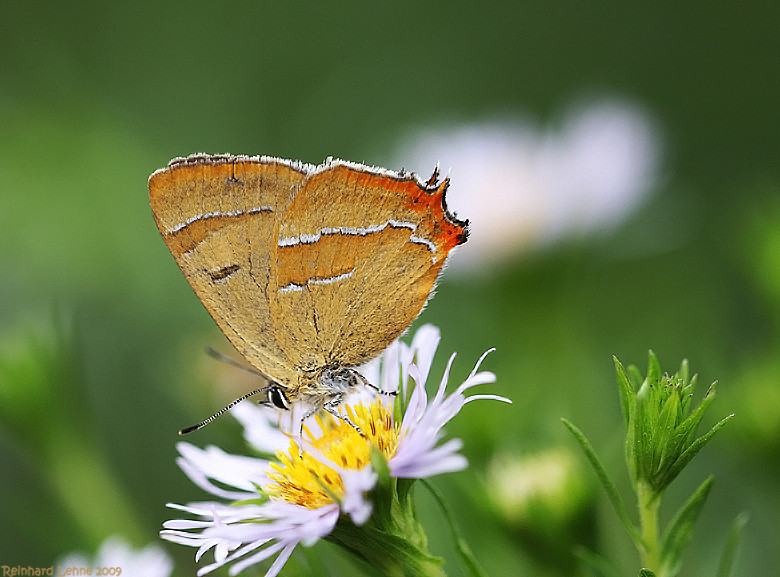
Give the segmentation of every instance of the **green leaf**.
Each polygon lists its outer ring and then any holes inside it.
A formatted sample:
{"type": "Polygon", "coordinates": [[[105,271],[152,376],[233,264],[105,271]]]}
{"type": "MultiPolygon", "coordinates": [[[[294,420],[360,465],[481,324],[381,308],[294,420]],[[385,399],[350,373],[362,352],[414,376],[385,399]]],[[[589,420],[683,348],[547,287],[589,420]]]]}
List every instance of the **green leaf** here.
{"type": "Polygon", "coordinates": [[[648,371],[646,381],[653,385],[657,385],[661,381],[662,375],[660,365],[658,360],[656,356],[651,349],[648,353],[648,371]]]}
{"type": "MultiPolygon", "coordinates": [[[[690,410],[690,406],[694,395],[698,378],[698,375],[694,375],[688,382],[687,377],[682,380],[685,384],[681,392],[683,414],[686,414],[690,410]]],[[[684,362],[687,368],[687,360],[684,362]]]]}
{"type": "Polygon", "coordinates": [[[621,521],[628,532],[638,547],[643,546],[643,540],[639,531],[635,525],[630,521],[616,487],[609,477],[605,469],[598,458],[590,443],[581,431],[572,423],[566,419],[562,419],[563,424],[568,428],[580,445],[596,474],[621,521]]]}
{"type": "Polygon", "coordinates": [[[644,377],[638,368],[634,365],[630,365],[627,370],[627,373],[631,384],[634,391],[638,391],[644,381],[644,377]]]}
{"type": "MultiPolygon", "coordinates": [[[[680,379],[682,382],[687,384],[689,381],[689,375],[690,371],[689,367],[689,363],[687,359],[683,359],[680,369],[675,377],[680,379]]],[[[694,375],[694,379],[696,378],[694,375]]]]}
{"type": "Polygon", "coordinates": [[[693,526],[701,511],[711,488],[713,481],[713,477],[709,476],[677,512],[667,526],[661,541],[661,565],[664,569],[661,574],[672,577],[678,573],[682,564],[682,556],[693,532],[693,526]]]}
{"type": "Polygon", "coordinates": [[[633,461],[635,471],[634,484],[641,478],[649,479],[652,473],[652,468],[647,468],[652,462],[653,450],[655,445],[656,421],[655,409],[652,404],[654,400],[647,400],[653,393],[653,388],[649,387],[647,380],[643,385],[637,400],[638,409],[636,413],[632,434],[627,436],[627,445],[630,441],[633,452],[628,455],[633,461]]]}
{"type": "Polygon", "coordinates": [[[624,368],[618,359],[613,356],[613,360],[615,364],[619,389],[622,410],[626,427],[628,429],[636,408],[636,394],[629,380],[629,378],[624,368]]]}
{"type": "Polygon", "coordinates": [[[656,472],[663,470],[667,464],[667,461],[673,459],[679,454],[679,450],[675,451],[675,447],[678,445],[680,437],[676,426],[680,419],[681,406],[679,396],[676,391],[673,391],[666,400],[661,408],[656,429],[656,437],[652,465],[652,474],[651,479],[655,477],[656,472]]]}
{"type": "Polygon", "coordinates": [[[639,572],[638,577],[655,577],[655,573],[651,570],[647,568],[642,568],[639,572]]]}
{"type": "Polygon", "coordinates": [[[574,551],[574,555],[589,569],[592,574],[598,577],[622,577],[622,574],[608,561],[595,552],[583,547],[577,547],[574,551]]]}
{"type": "Polygon", "coordinates": [[[377,482],[371,492],[371,500],[373,504],[373,510],[372,514],[373,520],[377,527],[384,527],[392,522],[392,514],[393,498],[397,494],[395,490],[396,487],[395,480],[391,478],[387,463],[382,453],[377,448],[372,446],[370,454],[371,465],[378,477],[377,482]]]}
{"type": "Polygon", "coordinates": [[[717,381],[716,380],[710,387],[698,407],[681,423],[680,427],[690,431],[691,438],[695,434],[695,430],[702,418],[704,413],[708,407],[715,399],[715,392],[717,381]]]}
{"type": "Polygon", "coordinates": [[[630,438],[631,445],[626,448],[632,447],[626,457],[633,460],[636,473],[634,479],[635,486],[640,479],[651,479],[653,472],[653,459],[658,431],[658,412],[660,404],[659,391],[660,387],[658,382],[650,379],[649,374],[637,393],[637,408],[634,421],[634,433],[630,438]]]}
{"type": "Polygon", "coordinates": [[[637,442],[637,438],[641,437],[641,432],[637,424],[637,418],[630,425],[626,431],[625,454],[626,463],[632,483],[635,485],[639,476],[640,466],[640,461],[637,455],[641,454],[641,445],[637,442]]]}
{"type": "Polygon", "coordinates": [[[406,479],[404,478],[394,479],[396,486],[396,493],[399,501],[403,502],[406,501],[411,500],[411,496],[412,490],[418,479],[412,478],[406,479]]]}
{"type": "Polygon", "coordinates": [[[736,517],[733,524],[718,566],[716,577],[730,577],[736,558],[737,551],[741,538],[743,529],[747,522],[749,517],[748,513],[742,513],[736,517]]]}
{"type": "Polygon", "coordinates": [[[691,444],[669,468],[664,479],[665,485],[668,485],[696,455],[718,430],[719,430],[734,416],[733,414],[724,418],[714,426],[708,432],[697,439],[691,444]]]}
{"type": "Polygon", "coordinates": [[[672,434],[661,448],[662,460],[669,464],[676,459],[685,451],[692,441],[695,434],[695,426],[691,429],[684,422],[677,425],[672,434]]]}

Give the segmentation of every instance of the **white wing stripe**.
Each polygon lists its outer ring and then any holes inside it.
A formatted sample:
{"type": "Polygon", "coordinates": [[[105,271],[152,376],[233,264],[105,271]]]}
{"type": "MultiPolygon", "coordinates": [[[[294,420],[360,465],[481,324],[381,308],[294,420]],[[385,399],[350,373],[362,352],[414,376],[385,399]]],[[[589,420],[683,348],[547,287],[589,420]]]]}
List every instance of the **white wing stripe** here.
{"type": "Polygon", "coordinates": [[[246,210],[224,211],[218,211],[195,215],[167,230],[166,233],[171,234],[179,231],[199,220],[220,217],[239,217],[248,214],[250,215],[265,212],[273,212],[273,208],[269,206],[262,206],[246,210]]]}
{"type": "MultiPolygon", "coordinates": [[[[379,232],[390,226],[394,228],[408,228],[414,233],[418,227],[413,223],[389,219],[383,224],[364,227],[339,227],[333,228],[329,227],[323,228],[318,233],[312,234],[302,234],[299,236],[280,238],[278,242],[278,247],[295,246],[299,244],[313,244],[319,241],[323,235],[331,235],[336,234],[365,236],[374,233],[379,232]]],[[[425,245],[431,253],[436,253],[436,245],[430,240],[411,234],[409,242],[425,245]]]]}
{"type": "Polygon", "coordinates": [[[351,277],[355,271],[355,267],[349,271],[349,272],[326,278],[312,278],[307,280],[305,284],[291,283],[278,289],[278,292],[282,293],[296,291],[302,291],[310,284],[331,284],[351,277]]]}

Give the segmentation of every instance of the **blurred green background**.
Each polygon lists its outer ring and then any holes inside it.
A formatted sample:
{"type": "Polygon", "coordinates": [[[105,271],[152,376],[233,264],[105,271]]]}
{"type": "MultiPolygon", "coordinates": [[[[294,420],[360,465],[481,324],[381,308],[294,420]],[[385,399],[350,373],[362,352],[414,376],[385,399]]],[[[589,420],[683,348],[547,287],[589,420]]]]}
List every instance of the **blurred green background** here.
{"type": "MultiPolygon", "coordinates": [[[[611,355],[645,369],[648,348],[657,352],[663,368],[672,373],[686,356],[703,384],[719,379],[719,396],[705,421],[709,424],[732,412],[738,415],[703,451],[668,493],[666,515],[711,471],[717,479],[687,554],[685,576],[712,575],[733,519],[743,510],[750,513],[736,574],[778,575],[780,491],[780,58],[780,3],[723,3],[427,2],[372,3],[206,2],[134,2],[3,2],[0,14],[0,565],[47,566],[74,549],[93,553],[108,535],[120,534],[137,547],[156,541],[161,522],[178,515],[163,505],[207,498],[175,466],[177,429],[201,419],[233,397],[239,387],[216,387],[239,377],[205,357],[203,346],[229,347],[187,284],[158,234],[148,207],[147,176],[171,158],[200,151],[276,155],[318,163],[330,155],[381,166],[404,158],[399,142],[418,127],[515,114],[552,127],[573,100],[602,94],[627,99],[652,117],[662,142],[659,177],[643,207],[607,234],[583,234],[527,251],[478,275],[445,275],[437,295],[417,322],[433,322],[443,331],[439,367],[453,349],[459,352],[454,378],[463,378],[484,349],[497,347],[483,366],[499,375],[491,391],[513,397],[515,405],[470,404],[447,430],[464,438],[471,469],[436,480],[462,523],[466,538],[491,575],[566,575],[571,542],[587,544],[608,557],[627,575],[636,574],[639,560],[559,417],[569,418],[587,433],[630,500],[621,446],[622,423],[611,355]],[[490,474],[497,454],[506,460],[562,454],[575,488],[517,516],[503,508],[490,474]]],[[[362,574],[334,548],[323,543],[293,555],[285,574],[362,574]]],[[[433,553],[445,556],[448,575],[461,574],[437,509],[423,490],[418,494],[433,553]]],[[[188,439],[201,447],[213,442],[234,453],[244,450],[238,424],[227,416],[188,439]]],[[[180,575],[194,574],[193,550],[165,542],[180,575]]],[[[533,459],[515,475],[536,471],[533,459]]]]}

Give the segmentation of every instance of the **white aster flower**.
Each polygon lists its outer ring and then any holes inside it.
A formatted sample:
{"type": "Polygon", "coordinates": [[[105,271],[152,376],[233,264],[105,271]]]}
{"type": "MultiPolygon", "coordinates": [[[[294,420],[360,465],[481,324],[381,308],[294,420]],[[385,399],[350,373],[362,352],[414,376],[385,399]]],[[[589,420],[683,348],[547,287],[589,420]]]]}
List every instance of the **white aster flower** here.
{"type": "MultiPolygon", "coordinates": [[[[369,495],[390,488],[378,486],[379,473],[371,461],[380,455],[391,478],[417,479],[465,468],[466,460],[459,452],[463,442],[455,438],[442,443],[443,428],[470,399],[487,398],[510,402],[496,395],[464,395],[470,387],[495,381],[495,374],[479,370],[485,352],[466,380],[449,395],[445,393],[454,353],[451,357],[434,397],[429,400],[425,385],[440,338],[438,329],[427,324],[418,330],[410,346],[400,342],[393,343],[380,358],[364,367],[365,376],[385,393],[398,392],[398,396],[378,395],[371,401],[358,394],[341,408],[364,434],[343,421],[317,415],[305,423],[302,439],[291,439],[271,424],[279,421],[276,411],[246,403],[238,404],[232,412],[245,427],[245,438],[261,453],[276,455],[273,461],[260,458],[231,455],[213,446],[202,450],[187,443],[179,443],[179,466],[198,486],[217,497],[234,503],[209,502],[169,506],[194,515],[196,519],[166,521],[161,536],[172,541],[197,547],[196,560],[214,548],[214,561],[198,570],[200,576],[229,563],[232,576],[250,566],[276,556],[265,576],[276,576],[298,544],[311,545],[324,537],[339,542],[337,525],[368,526],[380,531],[387,529],[372,516],[374,504],[369,495]],[[395,419],[393,412],[400,407],[401,419],[395,419]],[[409,376],[416,382],[414,388],[409,388],[409,376]]],[[[371,555],[387,555],[384,550],[358,552],[375,562],[393,563],[371,555]]]]}
{"type": "Polygon", "coordinates": [[[606,100],[582,106],[573,106],[563,116],[557,128],[542,128],[514,116],[478,122],[427,127],[414,132],[399,147],[398,156],[410,170],[426,170],[437,163],[446,171],[452,166],[452,182],[447,199],[449,207],[460,213],[469,215],[470,227],[469,243],[452,255],[451,266],[454,270],[494,271],[494,264],[535,247],[548,245],[563,238],[609,230],[635,211],[658,183],[661,145],[658,129],[649,114],[636,105],[616,100],[606,100]]]}
{"type": "Polygon", "coordinates": [[[125,577],[169,577],[173,569],[173,561],[158,545],[149,545],[139,550],[134,549],[120,537],[114,535],[103,542],[97,554],[92,560],[81,554],[72,553],[57,561],[57,575],[64,575],[69,574],[76,575],[95,574],[98,568],[104,571],[104,575],[121,575],[125,577]]]}

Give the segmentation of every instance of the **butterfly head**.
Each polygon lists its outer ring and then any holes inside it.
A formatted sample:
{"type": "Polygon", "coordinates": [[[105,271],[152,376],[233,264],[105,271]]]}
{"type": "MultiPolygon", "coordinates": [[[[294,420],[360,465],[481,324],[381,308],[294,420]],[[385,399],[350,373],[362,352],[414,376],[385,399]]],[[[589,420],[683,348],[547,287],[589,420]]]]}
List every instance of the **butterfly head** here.
{"type": "Polygon", "coordinates": [[[271,406],[281,410],[289,410],[291,406],[290,402],[284,390],[279,386],[272,384],[267,388],[267,399],[259,403],[267,406],[271,406]]]}

